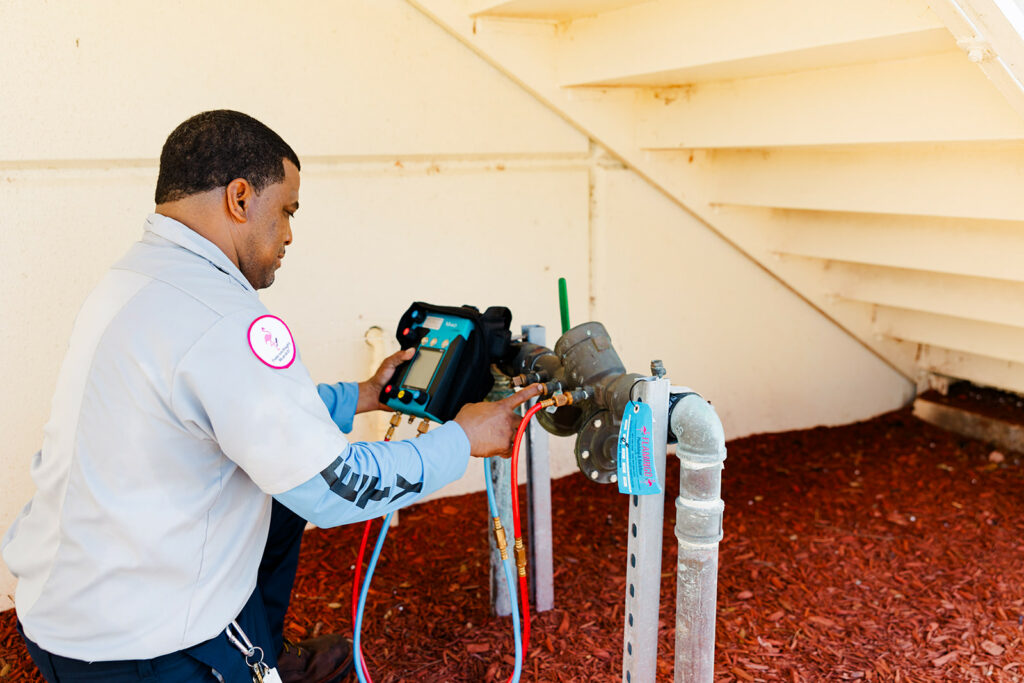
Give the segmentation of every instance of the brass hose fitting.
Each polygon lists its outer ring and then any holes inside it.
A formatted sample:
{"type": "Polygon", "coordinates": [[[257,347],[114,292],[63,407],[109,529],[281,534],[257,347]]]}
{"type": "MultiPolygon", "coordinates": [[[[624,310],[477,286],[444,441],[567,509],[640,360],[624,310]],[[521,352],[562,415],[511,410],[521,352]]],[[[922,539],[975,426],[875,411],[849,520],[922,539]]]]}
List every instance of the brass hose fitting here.
{"type": "Polygon", "coordinates": [[[430,419],[424,419],[419,425],[417,429],[417,438],[427,432],[429,428],[430,424],[430,419]]]}
{"type": "Polygon", "coordinates": [[[503,561],[508,559],[508,549],[506,534],[499,517],[492,518],[494,528],[494,532],[496,541],[496,545],[503,561]]]}
{"type": "Polygon", "coordinates": [[[551,398],[540,401],[540,403],[544,408],[551,407],[561,407],[574,404],[587,399],[593,395],[592,390],[588,387],[574,390],[567,392],[555,393],[551,398]]]}
{"type": "Polygon", "coordinates": [[[394,412],[389,422],[389,427],[384,438],[384,441],[390,441],[392,438],[395,430],[400,423],[401,419],[401,414],[398,412],[394,412]]]}
{"type": "Polygon", "coordinates": [[[570,395],[565,393],[561,393],[553,395],[551,398],[540,401],[540,405],[544,408],[553,407],[560,407],[568,405],[572,403],[570,395]]]}
{"type": "Polygon", "coordinates": [[[572,404],[573,402],[571,394],[567,393],[562,393],[554,395],[551,399],[556,407],[560,407],[572,404]]]}
{"type": "Polygon", "coordinates": [[[514,547],[514,551],[519,577],[526,577],[526,563],[527,565],[526,551],[521,537],[515,538],[514,547]]]}
{"type": "Polygon", "coordinates": [[[516,388],[521,388],[533,383],[541,382],[547,379],[547,373],[542,371],[538,372],[528,372],[515,376],[511,379],[512,385],[516,388]]]}
{"type": "Polygon", "coordinates": [[[408,420],[408,424],[412,425],[416,418],[416,416],[414,415],[409,415],[408,420]]]}

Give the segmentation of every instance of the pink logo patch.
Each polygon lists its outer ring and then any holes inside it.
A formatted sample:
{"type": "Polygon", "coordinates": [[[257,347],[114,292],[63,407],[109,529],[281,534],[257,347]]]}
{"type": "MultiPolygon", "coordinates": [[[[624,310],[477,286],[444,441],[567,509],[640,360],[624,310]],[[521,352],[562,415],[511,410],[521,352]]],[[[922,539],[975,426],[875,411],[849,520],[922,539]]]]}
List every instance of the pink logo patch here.
{"type": "Polygon", "coordinates": [[[289,328],[281,319],[271,315],[265,315],[259,317],[252,322],[248,330],[248,341],[250,348],[259,360],[269,367],[277,369],[283,369],[288,367],[294,362],[296,355],[294,340],[289,328]]]}

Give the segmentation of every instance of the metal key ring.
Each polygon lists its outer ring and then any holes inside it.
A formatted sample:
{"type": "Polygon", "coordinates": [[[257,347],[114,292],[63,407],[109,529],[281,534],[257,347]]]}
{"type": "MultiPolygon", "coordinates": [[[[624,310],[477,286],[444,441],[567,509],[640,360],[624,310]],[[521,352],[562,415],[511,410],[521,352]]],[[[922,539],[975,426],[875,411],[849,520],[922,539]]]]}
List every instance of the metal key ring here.
{"type": "Polygon", "coordinates": [[[263,650],[257,646],[253,646],[251,650],[245,655],[245,664],[251,668],[263,664],[264,658],[263,650]],[[258,651],[259,655],[259,658],[253,662],[250,662],[250,657],[254,656],[258,651]]]}

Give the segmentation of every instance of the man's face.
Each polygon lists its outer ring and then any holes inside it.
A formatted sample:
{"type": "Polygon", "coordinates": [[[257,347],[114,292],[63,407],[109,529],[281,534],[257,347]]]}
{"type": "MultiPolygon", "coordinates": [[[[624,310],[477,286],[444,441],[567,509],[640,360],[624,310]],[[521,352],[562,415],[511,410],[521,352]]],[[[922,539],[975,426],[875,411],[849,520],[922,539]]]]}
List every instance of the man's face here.
{"type": "Polygon", "coordinates": [[[283,160],[285,178],[281,182],[267,186],[258,194],[253,195],[246,210],[248,219],[247,228],[237,249],[240,271],[255,289],[267,288],[274,282],[276,269],[280,267],[286,248],[292,241],[290,219],[298,209],[299,171],[290,160],[283,160]]]}

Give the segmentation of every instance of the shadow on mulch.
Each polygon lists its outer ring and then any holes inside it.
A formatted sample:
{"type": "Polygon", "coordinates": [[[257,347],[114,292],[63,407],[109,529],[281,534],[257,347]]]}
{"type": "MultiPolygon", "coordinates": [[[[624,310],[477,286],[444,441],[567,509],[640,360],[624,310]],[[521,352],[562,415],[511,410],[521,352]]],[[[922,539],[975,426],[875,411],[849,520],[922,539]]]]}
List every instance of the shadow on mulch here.
{"type": "MultiPolygon", "coordinates": [[[[716,681],[1024,681],[1024,495],[1020,455],[992,456],[991,447],[925,425],[905,410],[853,425],[750,437],[731,441],[722,489],[726,503],[725,538],[721,546],[716,665],[716,681]]],[[[391,532],[371,590],[365,635],[368,665],[378,683],[445,681],[504,681],[511,672],[511,637],[508,620],[489,616],[485,499],[481,493],[429,502],[402,512],[400,526],[391,532]]],[[[556,610],[535,616],[524,680],[559,681],[620,680],[627,500],[612,486],[596,486],[577,474],[553,482],[556,610]]],[[[350,579],[361,525],[307,533],[286,635],[293,639],[350,628],[350,579]]],[[[678,489],[678,462],[670,456],[668,469],[658,679],[671,681],[674,649],[675,497],[678,489]]],[[[14,612],[0,613],[0,680],[42,680],[25,673],[27,656],[13,629],[14,612]]]]}

